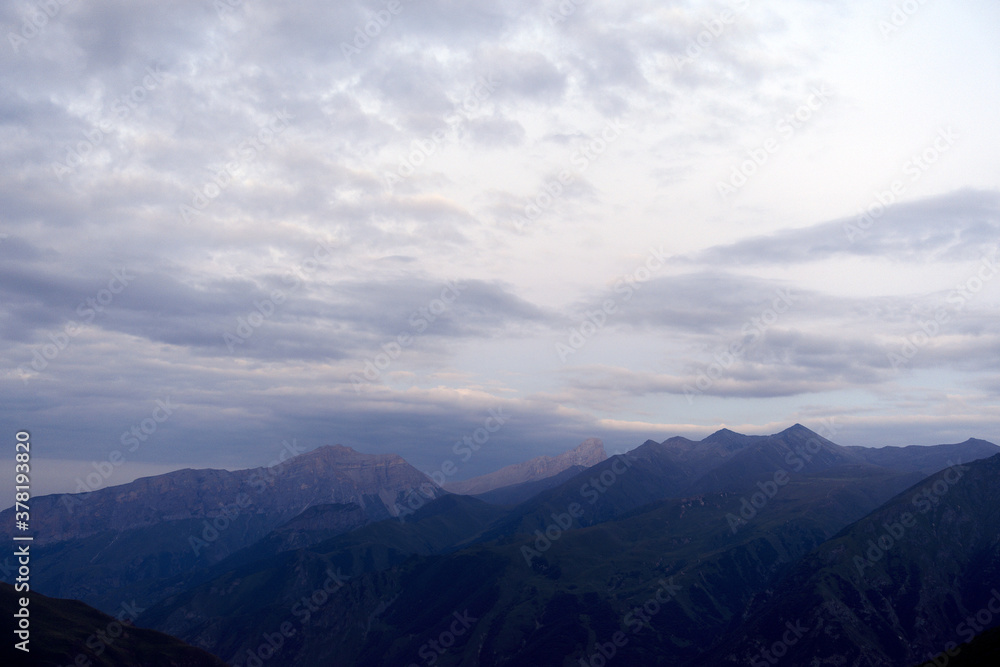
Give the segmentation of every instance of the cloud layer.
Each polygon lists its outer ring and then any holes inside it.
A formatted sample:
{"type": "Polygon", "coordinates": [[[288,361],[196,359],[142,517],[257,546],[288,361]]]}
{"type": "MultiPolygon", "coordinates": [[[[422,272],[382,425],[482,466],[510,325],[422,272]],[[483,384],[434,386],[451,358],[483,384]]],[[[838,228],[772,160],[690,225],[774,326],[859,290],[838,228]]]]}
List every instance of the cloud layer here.
{"type": "Polygon", "coordinates": [[[4,4],[0,81],[0,425],[31,430],[52,473],[48,490],[75,490],[74,464],[84,476],[137,426],[146,437],[109,484],[164,466],[246,467],[268,462],[286,439],[399,453],[424,470],[437,470],[455,441],[478,427],[491,409],[507,410],[509,422],[459,471],[462,478],[536,455],[557,453],[592,435],[625,450],[649,438],[709,432],[723,424],[752,433],[835,416],[845,444],[927,444],[975,436],[1000,441],[997,405],[1000,206],[994,109],[999,11],[987,2],[952,7],[929,5],[887,33],[890,3],[859,9],[843,3],[753,3],[421,2],[270,3],[193,0],[173,3],[58,3],[47,13],[29,1],[4,4]],[[141,426],[166,399],[178,407],[150,434],[141,426]]]}

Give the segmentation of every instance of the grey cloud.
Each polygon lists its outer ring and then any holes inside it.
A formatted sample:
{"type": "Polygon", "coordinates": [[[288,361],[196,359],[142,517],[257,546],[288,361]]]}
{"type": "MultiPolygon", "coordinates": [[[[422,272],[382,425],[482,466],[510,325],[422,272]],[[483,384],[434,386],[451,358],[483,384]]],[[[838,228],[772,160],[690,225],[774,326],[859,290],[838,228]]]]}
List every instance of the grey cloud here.
{"type": "Polygon", "coordinates": [[[1000,192],[964,190],[936,197],[892,205],[879,217],[874,217],[853,241],[849,240],[850,227],[858,225],[858,217],[852,217],[745,239],[732,244],[713,247],[684,259],[692,263],[749,265],[756,264],[789,264],[819,261],[838,256],[891,256],[910,261],[972,261],[995,247],[1000,234],[1000,192]]]}
{"type": "MultiPolygon", "coordinates": [[[[211,1],[70,3],[18,53],[0,49],[0,160],[6,171],[0,190],[0,354],[0,422],[19,428],[29,422],[57,456],[88,461],[115,447],[122,430],[148,415],[151,402],[169,394],[183,407],[140,455],[146,461],[242,466],[269,460],[284,437],[313,445],[343,442],[367,451],[397,451],[427,469],[440,464],[454,442],[496,403],[517,417],[461,474],[473,474],[540,453],[555,453],[595,434],[613,445],[633,446],[651,435],[595,419],[613,406],[633,411],[637,395],[675,407],[678,388],[695,378],[720,348],[745,339],[740,327],[771,304],[775,290],[796,285],[738,274],[841,257],[899,258],[911,262],[972,262],[998,238],[998,193],[966,191],[894,206],[853,244],[846,239],[842,219],[750,238],[678,258],[626,300],[611,287],[589,289],[571,303],[555,280],[541,292],[513,286],[491,252],[538,252],[537,272],[544,274],[553,229],[568,218],[596,228],[596,205],[625,208],[601,183],[577,177],[554,205],[518,236],[496,232],[571,164],[568,157],[608,118],[623,114],[642,146],[634,152],[663,181],[678,182],[709,155],[786,112],[814,76],[818,47],[764,54],[772,39],[796,32],[803,13],[823,23],[842,9],[832,5],[782,16],[762,6],[724,31],[695,63],[678,67],[674,60],[723,4],[582,3],[564,24],[548,25],[550,2],[414,0],[351,59],[341,49],[385,4],[382,0],[286,5],[248,0],[220,15],[211,1]],[[638,332],[658,348],[659,362],[632,359],[636,368],[533,366],[527,383],[486,391],[482,377],[508,360],[481,360],[486,372],[468,366],[479,345],[550,359],[552,342],[608,297],[622,307],[600,334],[615,344],[638,332]],[[430,321],[384,384],[357,396],[349,375],[401,332],[415,333],[411,318],[437,299],[450,272],[466,286],[456,301],[430,321]],[[137,277],[46,369],[23,382],[16,370],[124,265],[137,277]],[[291,125],[187,224],[179,213],[271,114],[288,109],[291,125]],[[161,68],[166,79],[106,135],[75,172],[60,180],[53,170],[145,75],[148,67],[161,68]],[[384,176],[434,131],[447,133],[436,159],[463,152],[487,165],[475,181],[456,177],[447,160],[430,160],[390,188],[384,176]],[[278,289],[288,298],[232,352],[222,339],[278,289]],[[462,105],[479,77],[493,75],[499,86],[473,110],[462,105]],[[514,186],[489,170],[494,151],[506,171],[529,161],[535,168],[514,186]],[[320,239],[334,250],[306,276],[301,269],[320,239]],[[767,93],[756,84],[772,77],[779,84],[767,93]]],[[[995,302],[986,294],[963,311],[898,374],[885,356],[945,301],[948,293],[849,300],[802,289],[801,301],[754,342],[711,391],[720,396],[796,396],[842,388],[888,395],[914,370],[963,374],[954,386],[980,391],[969,426],[988,428],[997,388],[983,378],[996,370],[995,302]]],[[[880,437],[906,426],[884,419],[855,427],[858,437],[880,437]]],[[[0,21],[17,29],[24,4],[0,4],[0,21]]],[[[820,39],[837,33],[835,20],[808,35],[820,39]]],[[[905,409],[914,412],[927,401],[914,390],[905,409]]],[[[958,430],[957,422],[940,419],[934,433],[958,430]]],[[[674,195],[665,187],[647,211],[674,195]]]]}
{"type": "Polygon", "coordinates": [[[556,103],[563,97],[567,88],[567,77],[548,56],[536,51],[513,51],[505,49],[493,49],[476,55],[489,65],[489,73],[500,81],[496,95],[501,100],[517,100],[556,103]]]}
{"type": "Polygon", "coordinates": [[[478,119],[470,121],[467,125],[474,141],[485,146],[520,146],[524,141],[526,133],[522,125],[514,120],[498,119],[478,119]]]}

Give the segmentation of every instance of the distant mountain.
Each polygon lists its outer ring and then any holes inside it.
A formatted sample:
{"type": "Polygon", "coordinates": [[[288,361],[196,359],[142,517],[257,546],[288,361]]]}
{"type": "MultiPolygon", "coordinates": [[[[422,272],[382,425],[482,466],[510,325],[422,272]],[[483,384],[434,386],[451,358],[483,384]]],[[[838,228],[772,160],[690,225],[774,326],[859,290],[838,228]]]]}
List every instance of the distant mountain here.
{"type": "Polygon", "coordinates": [[[651,440],[623,455],[616,455],[545,491],[520,504],[498,523],[486,529],[478,539],[489,540],[515,534],[529,534],[551,523],[551,514],[561,512],[572,503],[580,503],[583,513],[573,522],[576,527],[592,525],[613,519],[648,504],[668,498],[679,498],[714,492],[743,490],[771,479],[777,471],[784,470],[789,477],[807,473],[817,473],[837,466],[856,465],[859,471],[876,467],[801,425],[796,425],[777,434],[766,436],[745,436],[724,428],[699,442],[676,436],[660,443],[651,440]]]}
{"type": "MultiPolygon", "coordinates": [[[[7,666],[60,667],[67,665],[88,665],[94,667],[117,667],[139,665],[146,667],[225,667],[225,663],[209,653],[154,630],[132,627],[133,616],[139,610],[126,602],[114,618],[78,601],[52,598],[31,591],[29,605],[30,631],[29,654],[14,648],[14,640],[6,637],[0,648],[0,662],[7,666]]],[[[16,592],[10,584],[0,583],[0,614],[9,620],[19,608],[18,599],[26,594],[16,592]]]]}
{"type": "Polygon", "coordinates": [[[888,446],[878,448],[854,446],[844,447],[870,463],[899,470],[913,471],[929,475],[944,469],[959,461],[966,462],[990,457],[1000,452],[1000,446],[981,439],[970,438],[962,443],[931,446],[919,446],[913,445],[904,447],[888,446]]]}
{"type": "MultiPolygon", "coordinates": [[[[59,494],[31,499],[35,545],[45,546],[34,559],[33,585],[50,595],[80,599],[104,611],[115,608],[123,596],[135,597],[147,606],[170,593],[169,582],[175,576],[202,569],[255,542],[279,526],[319,505],[327,508],[313,511],[311,528],[316,528],[316,513],[322,513],[323,538],[396,515],[395,505],[417,489],[433,498],[444,493],[399,456],[362,454],[344,446],[324,446],[273,466],[232,472],[221,470],[182,470],[84,494],[59,494]]],[[[299,519],[302,531],[288,538],[290,546],[304,543],[303,531],[309,530],[310,513],[299,519]]],[[[0,514],[0,524],[7,532],[14,525],[10,509],[0,514]]]]}
{"type": "Polygon", "coordinates": [[[647,504],[668,498],[680,498],[724,491],[756,491],[756,485],[774,482],[776,474],[782,480],[836,471],[836,475],[863,477],[881,472],[891,473],[893,493],[942,468],[937,463],[960,457],[966,462],[988,456],[1000,448],[984,441],[971,440],[959,445],[922,446],[914,453],[915,463],[903,455],[889,453],[878,455],[878,463],[871,462],[856,448],[838,445],[800,424],[796,424],[778,433],[765,436],[747,436],[723,428],[698,442],[675,436],[660,443],[650,440],[623,455],[616,455],[521,503],[497,524],[488,528],[479,539],[487,540],[518,533],[528,534],[549,524],[551,512],[561,512],[572,503],[581,503],[585,512],[573,523],[578,527],[591,525],[616,518],[647,504]]]}
{"type": "Polygon", "coordinates": [[[553,458],[546,456],[537,457],[525,462],[510,465],[491,473],[459,482],[450,482],[443,485],[445,490],[454,493],[469,495],[478,495],[500,488],[549,478],[575,466],[589,467],[607,459],[602,440],[596,438],[589,438],[575,448],[553,458]]]}
{"type": "MultiPolygon", "coordinates": [[[[394,514],[391,508],[401,495],[430,481],[396,454],[362,454],[348,447],[337,445],[321,447],[286,460],[272,467],[233,471],[204,469],[200,470],[187,469],[150,477],[84,494],[57,494],[32,498],[35,544],[42,544],[85,537],[109,530],[119,531],[153,525],[163,522],[220,516],[226,508],[274,517],[275,524],[289,519],[312,505],[334,503],[357,503],[374,517],[381,518],[394,514]]],[[[11,535],[13,507],[0,512],[0,535],[11,535]]]]}
{"type": "Polygon", "coordinates": [[[544,491],[557,486],[587,469],[583,466],[574,465],[559,473],[543,479],[502,487],[472,496],[485,502],[502,506],[513,506],[525,501],[539,494],[544,491]]]}

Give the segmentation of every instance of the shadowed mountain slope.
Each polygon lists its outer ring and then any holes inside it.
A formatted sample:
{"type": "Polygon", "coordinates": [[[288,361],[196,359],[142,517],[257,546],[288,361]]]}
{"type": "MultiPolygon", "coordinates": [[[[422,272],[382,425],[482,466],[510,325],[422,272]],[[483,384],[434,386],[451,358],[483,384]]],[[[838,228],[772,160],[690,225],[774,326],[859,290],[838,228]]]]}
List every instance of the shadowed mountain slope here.
{"type": "Polygon", "coordinates": [[[839,664],[883,666],[916,664],[944,650],[947,645],[971,640],[982,628],[974,627],[976,615],[993,604],[989,625],[1000,624],[1000,455],[941,471],[909,488],[860,521],[848,527],[797,564],[787,578],[753,612],[745,626],[713,655],[720,664],[743,665],[781,639],[786,622],[799,622],[810,630],[788,649],[788,661],[806,665],[812,657],[823,656],[839,664]]]}
{"type": "Polygon", "coordinates": [[[0,653],[3,664],[8,666],[61,667],[68,665],[89,665],[93,667],[117,667],[139,665],[146,667],[225,667],[225,663],[205,651],[185,644],[179,640],[156,631],[135,627],[123,622],[133,610],[120,613],[122,620],[105,614],[78,601],[52,598],[36,593],[18,593],[8,584],[0,582],[0,611],[5,619],[10,619],[19,608],[18,599],[28,594],[31,625],[30,654],[16,649],[12,638],[5,638],[0,653]]]}

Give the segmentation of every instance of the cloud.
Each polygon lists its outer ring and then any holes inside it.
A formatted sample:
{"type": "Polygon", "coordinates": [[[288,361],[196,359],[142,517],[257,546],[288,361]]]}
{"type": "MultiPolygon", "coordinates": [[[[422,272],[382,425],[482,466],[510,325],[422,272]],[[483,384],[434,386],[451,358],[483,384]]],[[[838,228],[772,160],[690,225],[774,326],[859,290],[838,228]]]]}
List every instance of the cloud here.
{"type": "MultiPolygon", "coordinates": [[[[947,65],[966,43],[987,43],[989,21],[956,24],[962,12],[941,6],[933,23],[955,31],[913,47],[872,44],[871,11],[837,3],[751,3],[720,24],[729,3],[532,3],[517,0],[405,2],[388,18],[384,2],[184,2],[68,3],[30,40],[0,50],[0,352],[0,423],[38,430],[53,458],[88,463],[104,455],[167,394],[182,407],[131,463],[243,467],[267,462],[285,437],[316,445],[343,442],[367,451],[397,451],[422,466],[438,466],[453,442],[498,404],[516,415],[492,448],[469,463],[468,475],[542,453],[554,454],[595,435],[626,448],[646,425],[664,436],[714,430],[723,420],[763,426],[838,413],[861,439],[920,436],[899,415],[936,415],[929,434],[961,430],[949,410],[988,437],[996,410],[996,281],[983,282],[957,306],[956,285],[971,291],[980,258],[996,250],[999,223],[992,124],[973,114],[995,107],[983,90],[947,65]],[[870,159],[876,106],[911,109],[876,139],[888,154],[945,117],[964,137],[936,168],[852,239],[845,201],[862,191],[860,206],[875,202],[870,159]],[[782,146],[781,165],[792,176],[769,198],[719,205],[713,188],[719,173],[827,79],[838,95],[819,122],[782,146]],[[609,298],[619,307],[565,364],[552,350],[609,298]],[[941,102],[879,77],[926,56],[939,62],[919,89],[952,91],[941,102]],[[683,395],[720,353],[738,342],[746,349],[689,407],[683,395]],[[414,339],[362,392],[351,379],[402,334],[414,339]],[[897,370],[889,358],[943,308],[950,318],[897,370]],[[612,121],[628,127],[583,167],[575,155],[612,121]],[[648,280],[635,278],[635,261],[652,245],[671,257],[648,280]],[[545,209],[526,226],[511,223],[538,201],[545,209]],[[121,291],[108,285],[122,269],[134,276],[121,291]],[[782,290],[793,302],[770,322],[782,290]],[[867,261],[880,281],[854,274],[867,261]],[[809,177],[822,175],[820,204],[816,199],[809,177]],[[551,194],[564,169],[574,178],[551,194]]],[[[17,35],[33,4],[0,5],[0,21],[17,35]]]]}
{"type": "Polygon", "coordinates": [[[754,236],[726,245],[715,246],[683,258],[688,262],[714,265],[793,264],[820,261],[841,256],[884,257],[910,262],[974,260],[997,247],[997,239],[1000,234],[1000,192],[964,190],[937,197],[883,207],[875,201],[869,220],[860,216],[782,231],[764,236],[754,236]]]}

